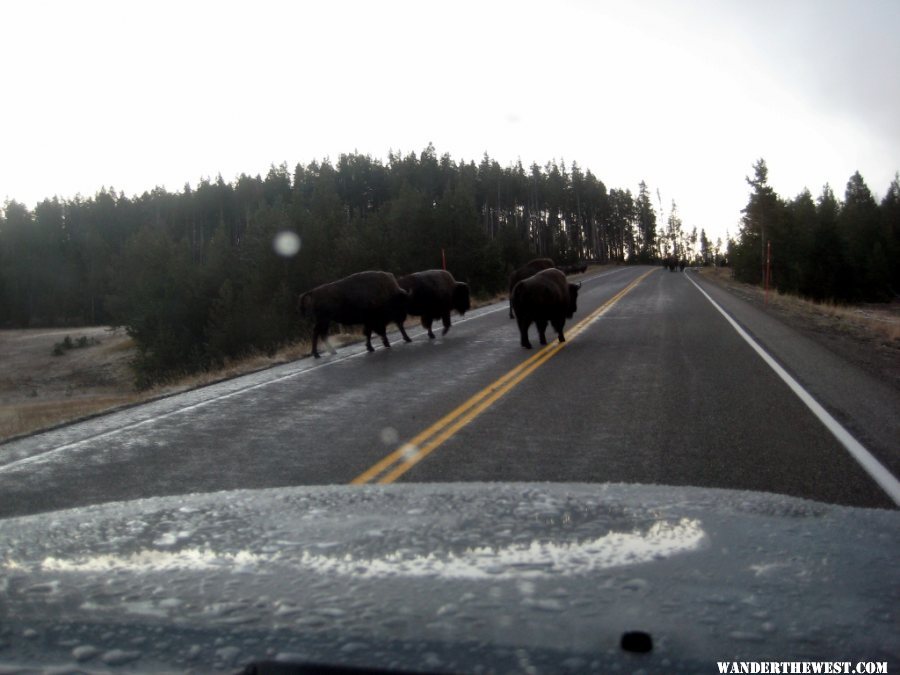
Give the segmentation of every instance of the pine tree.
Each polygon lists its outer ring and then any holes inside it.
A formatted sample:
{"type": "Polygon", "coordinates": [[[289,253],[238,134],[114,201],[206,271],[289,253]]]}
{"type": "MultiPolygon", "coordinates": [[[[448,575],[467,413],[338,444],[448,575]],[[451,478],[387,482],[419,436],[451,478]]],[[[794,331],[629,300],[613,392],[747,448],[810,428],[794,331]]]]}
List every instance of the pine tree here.
{"type": "Polygon", "coordinates": [[[838,228],[838,219],[840,206],[830,186],[826,183],[816,203],[816,219],[812,239],[800,288],[801,294],[816,300],[834,300],[843,299],[846,295],[850,277],[845,253],[846,247],[838,228]]]}
{"type": "Polygon", "coordinates": [[[777,228],[779,220],[782,216],[783,206],[772,188],[768,184],[768,170],[764,159],[760,159],[753,165],[754,177],[745,179],[752,189],[747,206],[742,211],[743,215],[740,232],[733,253],[735,274],[738,279],[752,283],[762,283],[767,247],[773,228],[777,228]]]}
{"type": "Polygon", "coordinates": [[[636,244],[638,248],[637,255],[638,262],[645,263],[651,263],[655,257],[656,239],[656,213],[652,205],[649,190],[645,182],[641,181],[639,185],[639,192],[635,204],[637,231],[637,239],[636,244]]]}
{"type": "Polygon", "coordinates": [[[900,292],[900,172],[894,177],[880,206],[882,228],[887,244],[888,267],[892,270],[890,292],[891,296],[896,297],[900,292]]]}
{"type": "Polygon", "coordinates": [[[848,182],[845,194],[845,200],[838,219],[839,228],[847,245],[848,260],[852,276],[850,298],[879,301],[889,299],[890,271],[887,265],[888,243],[882,232],[880,216],[877,205],[869,189],[859,172],[855,172],[848,182]]]}

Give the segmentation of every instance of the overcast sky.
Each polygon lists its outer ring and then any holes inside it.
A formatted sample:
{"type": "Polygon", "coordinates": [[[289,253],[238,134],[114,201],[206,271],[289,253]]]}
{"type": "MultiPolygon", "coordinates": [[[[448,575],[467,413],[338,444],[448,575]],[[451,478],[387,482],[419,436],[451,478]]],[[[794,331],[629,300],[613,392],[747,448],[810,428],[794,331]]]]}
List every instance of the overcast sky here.
{"type": "Polygon", "coordinates": [[[900,0],[748,0],[737,2],[590,1],[316,2],[141,2],[15,1],[0,3],[0,199],[15,199],[31,207],[44,197],[92,196],[104,185],[134,196],[159,185],[173,191],[220,173],[229,182],[241,173],[264,174],[273,163],[293,165],[356,151],[386,160],[389,150],[418,153],[430,143],[456,160],[480,160],[485,152],[504,165],[557,160],[589,169],[609,187],[636,189],[642,179],[661,194],[666,216],[674,198],[686,227],[705,228],[712,238],[736,232],[754,160],[765,157],[772,185],[782,197],[793,197],[806,186],[816,196],[827,181],[841,198],[849,176],[857,169],[880,199],[900,165],[900,0]]]}

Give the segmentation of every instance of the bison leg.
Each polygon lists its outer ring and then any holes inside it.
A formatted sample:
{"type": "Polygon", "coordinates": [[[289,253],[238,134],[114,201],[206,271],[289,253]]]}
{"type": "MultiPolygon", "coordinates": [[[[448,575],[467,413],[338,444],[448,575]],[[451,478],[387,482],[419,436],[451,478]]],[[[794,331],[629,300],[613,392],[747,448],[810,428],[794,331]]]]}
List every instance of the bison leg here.
{"type": "Polygon", "coordinates": [[[538,331],[540,344],[545,345],[547,344],[546,337],[547,320],[538,320],[535,322],[538,331]]]}
{"type": "Polygon", "coordinates": [[[317,348],[319,338],[322,338],[326,346],[331,354],[336,354],[336,351],[328,340],[328,333],[329,321],[315,323],[313,330],[312,355],[316,358],[321,358],[317,348]]]}
{"type": "Polygon", "coordinates": [[[515,318],[515,315],[513,310],[512,299],[512,293],[510,292],[509,313],[509,318],[511,319],[515,318]]]}
{"type": "Polygon", "coordinates": [[[316,359],[320,358],[320,354],[318,352],[317,347],[319,335],[317,326],[313,328],[312,344],[312,354],[316,359]]]}
{"type": "Polygon", "coordinates": [[[412,341],[406,332],[404,325],[404,321],[401,320],[396,322],[399,329],[400,334],[405,342],[410,342],[412,341]]]}
{"type": "Polygon", "coordinates": [[[386,324],[381,324],[381,325],[374,327],[375,332],[381,337],[383,344],[385,348],[390,348],[390,343],[386,335],[386,324]]]}
{"type": "Polygon", "coordinates": [[[433,319],[428,315],[422,315],[421,319],[421,323],[422,327],[426,329],[429,339],[434,339],[435,336],[432,330],[433,319]]]}
{"type": "Polygon", "coordinates": [[[449,330],[451,326],[450,312],[449,310],[444,312],[442,319],[443,326],[442,335],[446,335],[449,330]]]}
{"type": "Polygon", "coordinates": [[[552,326],[557,333],[558,337],[558,341],[561,343],[566,341],[563,331],[564,327],[564,320],[551,321],[552,326]]]}
{"type": "Polygon", "coordinates": [[[364,326],[364,334],[366,338],[366,347],[367,351],[372,352],[374,351],[374,347],[373,347],[371,342],[372,332],[372,327],[366,323],[364,326]]]}
{"type": "Polygon", "coordinates": [[[520,331],[520,342],[521,346],[528,349],[533,348],[528,337],[528,331],[531,322],[520,317],[517,317],[518,326],[520,331]]]}

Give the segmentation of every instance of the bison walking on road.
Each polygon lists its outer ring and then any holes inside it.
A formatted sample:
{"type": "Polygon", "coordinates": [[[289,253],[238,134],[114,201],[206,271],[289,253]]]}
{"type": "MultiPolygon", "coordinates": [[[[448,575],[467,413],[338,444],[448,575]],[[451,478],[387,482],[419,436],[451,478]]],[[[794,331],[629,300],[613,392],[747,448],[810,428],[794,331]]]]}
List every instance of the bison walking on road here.
{"type": "Polygon", "coordinates": [[[551,268],[537,272],[532,276],[517,283],[512,294],[512,304],[518,324],[522,346],[529,349],[532,347],[528,337],[528,331],[532,322],[536,323],[541,345],[547,345],[545,333],[548,321],[557,333],[559,342],[565,342],[563,330],[565,320],[572,317],[577,308],[577,296],[580,285],[568,283],[563,272],[555,268],[551,268]]]}
{"type": "Polygon", "coordinates": [[[537,272],[546,269],[554,267],[554,263],[552,259],[548,258],[537,258],[530,261],[523,266],[512,272],[509,278],[509,295],[510,301],[509,314],[510,318],[515,318],[512,297],[513,291],[516,285],[521,281],[532,276],[537,272]]]}
{"type": "Polygon", "coordinates": [[[446,334],[451,326],[450,313],[455,310],[462,316],[470,307],[470,296],[468,284],[456,281],[451,273],[444,270],[429,270],[411,274],[398,278],[398,284],[408,293],[407,314],[421,317],[422,326],[426,328],[430,339],[435,337],[432,328],[433,320],[441,318],[443,325],[442,334],[446,334]]]}
{"type": "Polygon", "coordinates": [[[404,340],[411,341],[403,326],[407,313],[406,307],[408,298],[407,294],[398,284],[393,274],[381,271],[366,271],[353,274],[343,279],[319,286],[301,295],[299,301],[301,315],[314,318],[312,345],[312,355],[317,358],[321,357],[317,349],[318,339],[322,337],[331,354],[337,353],[327,339],[328,328],[331,322],[349,325],[363,325],[367,351],[374,351],[371,341],[372,331],[381,336],[384,346],[391,347],[386,335],[386,326],[392,322],[396,323],[404,340]]]}
{"type": "Polygon", "coordinates": [[[583,263],[578,263],[576,264],[567,265],[559,267],[567,276],[571,275],[586,272],[587,268],[587,264],[583,263]]]}

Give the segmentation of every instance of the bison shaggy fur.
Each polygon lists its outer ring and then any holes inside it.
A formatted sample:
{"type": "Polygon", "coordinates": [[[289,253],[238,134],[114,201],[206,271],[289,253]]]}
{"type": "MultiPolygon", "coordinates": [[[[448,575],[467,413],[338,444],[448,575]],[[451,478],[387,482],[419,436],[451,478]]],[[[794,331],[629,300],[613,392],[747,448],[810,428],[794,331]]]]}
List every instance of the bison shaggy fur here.
{"type": "Polygon", "coordinates": [[[538,271],[554,267],[554,261],[550,258],[537,258],[530,261],[521,267],[512,272],[509,278],[509,295],[510,301],[509,314],[510,318],[514,318],[514,310],[512,300],[513,291],[516,285],[521,281],[532,276],[538,271]]]}
{"type": "Polygon", "coordinates": [[[545,333],[548,321],[557,333],[559,342],[565,342],[563,330],[566,319],[572,317],[577,308],[577,297],[580,284],[568,283],[563,272],[555,268],[551,268],[538,272],[530,277],[519,282],[512,291],[512,304],[520,333],[521,345],[529,350],[532,346],[528,337],[528,331],[532,322],[536,324],[541,345],[547,345],[545,333]]]}
{"type": "Polygon", "coordinates": [[[372,331],[381,336],[384,346],[391,347],[386,335],[386,326],[392,322],[396,323],[404,340],[410,342],[403,325],[406,317],[407,294],[398,284],[393,274],[381,271],[366,271],[353,274],[343,279],[319,286],[301,295],[299,301],[301,315],[312,318],[314,322],[312,344],[312,355],[318,359],[317,341],[321,337],[332,354],[337,353],[327,339],[328,326],[333,322],[346,325],[363,325],[367,351],[374,351],[371,341],[372,331]]]}
{"type": "Polygon", "coordinates": [[[429,338],[433,339],[435,336],[432,330],[433,321],[438,318],[442,319],[443,327],[442,334],[446,334],[451,327],[450,312],[455,309],[462,317],[470,307],[469,285],[455,280],[451,273],[444,270],[427,270],[398,278],[398,283],[408,294],[407,312],[411,315],[420,316],[422,325],[427,330],[429,338]]]}

